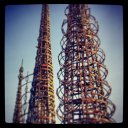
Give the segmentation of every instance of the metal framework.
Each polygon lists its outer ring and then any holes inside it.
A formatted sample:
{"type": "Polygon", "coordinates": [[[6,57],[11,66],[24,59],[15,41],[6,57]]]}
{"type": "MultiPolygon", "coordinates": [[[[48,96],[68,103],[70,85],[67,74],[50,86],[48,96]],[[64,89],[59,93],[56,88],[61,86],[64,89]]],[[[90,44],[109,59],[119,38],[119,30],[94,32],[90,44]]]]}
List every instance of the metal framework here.
{"type": "Polygon", "coordinates": [[[13,123],[21,123],[24,121],[19,117],[21,117],[22,111],[22,104],[21,100],[22,94],[22,85],[21,87],[23,76],[23,59],[22,62],[21,66],[19,70],[19,77],[18,75],[19,80],[17,94],[16,100],[14,113],[13,118],[13,123]]]}
{"type": "Polygon", "coordinates": [[[30,90],[31,94],[29,103],[29,107],[28,114],[27,123],[32,123],[41,124],[39,123],[46,124],[55,124],[55,100],[54,95],[53,78],[53,74],[52,57],[50,39],[50,21],[49,12],[49,8],[47,4],[44,4],[42,8],[41,20],[40,27],[40,31],[38,41],[37,51],[36,62],[34,70],[32,86],[31,91],[30,90]]]}
{"type": "Polygon", "coordinates": [[[105,65],[104,66],[105,55],[103,51],[100,47],[100,40],[98,36],[99,26],[94,16],[91,15],[89,5],[81,4],[69,4],[65,10],[65,14],[67,17],[62,24],[62,30],[63,36],[61,42],[61,46],[62,50],[58,57],[60,68],[59,72],[57,73],[60,85],[56,92],[60,101],[60,103],[58,107],[57,112],[58,117],[63,124],[78,124],[101,123],[111,123],[115,121],[111,118],[115,111],[115,105],[108,99],[111,92],[111,88],[107,81],[105,80],[107,76],[108,71],[105,65]]]}
{"type": "Polygon", "coordinates": [[[29,96],[30,98],[30,91],[28,91],[30,87],[31,86],[27,86],[33,81],[29,80],[29,76],[30,77],[34,74],[28,74],[28,72],[26,76],[23,76],[23,69],[24,71],[23,64],[23,59],[22,62],[21,66],[19,70],[19,77],[18,75],[19,80],[17,94],[16,102],[15,107],[13,118],[13,123],[26,123],[27,116],[28,112],[28,102],[29,104],[28,99],[29,96]]]}

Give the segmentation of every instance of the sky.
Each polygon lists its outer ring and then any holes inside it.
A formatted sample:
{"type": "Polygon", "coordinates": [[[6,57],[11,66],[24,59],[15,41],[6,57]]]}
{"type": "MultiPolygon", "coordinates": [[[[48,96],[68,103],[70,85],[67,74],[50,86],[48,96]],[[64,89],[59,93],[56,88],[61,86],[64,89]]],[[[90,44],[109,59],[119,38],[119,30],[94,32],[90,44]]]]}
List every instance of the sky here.
{"type": "MultiPolygon", "coordinates": [[[[38,4],[31,5],[7,5],[5,8],[5,121],[11,123],[12,121],[15,104],[17,90],[18,84],[18,78],[19,70],[21,62],[23,58],[24,76],[28,73],[26,72],[32,73],[34,69],[36,53],[37,49],[37,39],[39,35],[39,31],[41,15],[41,9],[42,5],[38,4]]],[[[98,22],[99,26],[99,30],[98,35],[101,41],[100,47],[104,50],[106,57],[104,64],[105,64],[108,70],[108,75],[106,79],[111,86],[112,90],[110,97],[109,97],[116,106],[116,110],[113,116],[117,123],[123,122],[123,7],[119,5],[97,5],[89,4],[91,11],[91,15],[95,16],[95,17],[98,22]]],[[[61,50],[60,42],[62,37],[61,27],[63,19],[66,19],[66,16],[64,15],[64,11],[67,5],[65,4],[49,4],[50,11],[51,41],[52,53],[53,71],[54,77],[55,99],[55,104],[57,108],[59,102],[56,94],[56,90],[59,86],[59,82],[57,78],[57,73],[60,67],[58,61],[58,56],[61,50]]],[[[56,123],[59,124],[60,122],[56,117],[56,123]]],[[[29,85],[29,89],[32,84],[29,85]]]]}

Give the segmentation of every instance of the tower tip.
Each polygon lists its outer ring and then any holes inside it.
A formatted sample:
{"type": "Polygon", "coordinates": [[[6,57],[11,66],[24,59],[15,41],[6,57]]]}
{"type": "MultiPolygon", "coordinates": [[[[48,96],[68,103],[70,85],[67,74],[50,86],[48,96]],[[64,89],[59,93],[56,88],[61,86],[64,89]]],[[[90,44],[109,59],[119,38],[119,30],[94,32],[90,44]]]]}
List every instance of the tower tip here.
{"type": "Polygon", "coordinates": [[[19,70],[19,72],[23,72],[23,60],[22,58],[21,66],[19,70]]]}
{"type": "Polygon", "coordinates": [[[21,66],[23,66],[23,57],[22,59],[21,66]]]}

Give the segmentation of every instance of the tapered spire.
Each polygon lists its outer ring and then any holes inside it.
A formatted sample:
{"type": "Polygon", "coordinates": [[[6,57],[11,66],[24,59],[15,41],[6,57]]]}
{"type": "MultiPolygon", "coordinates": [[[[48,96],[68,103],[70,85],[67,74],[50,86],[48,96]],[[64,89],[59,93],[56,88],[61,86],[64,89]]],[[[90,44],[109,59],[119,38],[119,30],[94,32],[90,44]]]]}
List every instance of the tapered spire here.
{"type": "Polygon", "coordinates": [[[23,123],[23,121],[21,117],[22,113],[22,99],[21,101],[22,95],[22,86],[23,72],[23,58],[22,61],[21,66],[19,70],[19,73],[18,80],[19,78],[18,87],[16,100],[14,113],[13,118],[13,123],[23,123]]]}
{"type": "Polygon", "coordinates": [[[54,92],[53,79],[53,75],[52,56],[51,50],[50,35],[50,23],[49,8],[47,4],[44,4],[42,7],[41,17],[39,34],[38,41],[37,51],[35,68],[34,69],[33,80],[32,84],[31,93],[29,104],[29,110],[28,114],[27,123],[46,124],[55,124],[55,103],[54,92]]]}

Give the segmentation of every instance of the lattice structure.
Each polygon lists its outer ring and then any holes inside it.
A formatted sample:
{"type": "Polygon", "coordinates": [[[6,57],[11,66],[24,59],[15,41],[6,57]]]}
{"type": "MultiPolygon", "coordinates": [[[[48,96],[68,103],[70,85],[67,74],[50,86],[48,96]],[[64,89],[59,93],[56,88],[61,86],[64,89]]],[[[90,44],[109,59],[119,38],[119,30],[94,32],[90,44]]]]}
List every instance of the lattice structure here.
{"type": "Polygon", "coordinates": [[[49,12],[49,8],[47,4],[45,4],[44,6],[43,4],[41,18],[40,31],[38,41],[37,51],[36,62],[34,70],[32,86],[31,90],[31,94],[29,104],[29,110],[28,114],[27,123],[32,123],[41,124],[39,123],[46,124],[54,124],[55,122],[55,105],[53,81],[53,74],[52,57],[50,39],[50,21],[49,12]]]}
{"type": "Polygon", "coordinates": [[[30,85],[32,81],[28,79],[34,75],[32,74],[28,74],[28,72],[26,76],[23,75],[23,68],[24,70],[23,65],[23,59],[22,62],[21,66],[19,70],[19,77],[18,75],[19,80],[17,94],[16,102],[15,107],[13,118],[13,123],[26,123],[27,116],[28,112],[28,102],[29,104],[28,99],[30,96],[30,90],[29,92],[30,88],[30,85]]]}
{"type": "Polygon", "coordinates": [[[22,62],[21,66],[19,70],[19,77],[18,75],[19,80],[17,94],[16,100],[14,113],[13,118],[13,123],[23,123],[23,121],[21,117],[22,113],[22,100],[21,102],[22,94],[22,86],[23,72],[23,59],[22,62]]]}
{"type": "Polygon", "coordinates": [[[57,90],[57,94],[59,98],[60,102],[58,107],[57,112],[58,117],[62,123],[67,124],[79,124],[100,123],[112,123],[114,120],[111,118],[115,111],[115,105],[108,99],[111,92],[111,88],[107,81],[105,80],[108,73],[106,66],[104,65],[105,55],[103,51],[100,47],[100,40],[97,34],[99,29],[98,23],[95,18],[95,17],[91,15],[89,5],[79,4],[70,4],[65,10],[65,14],[68,18],[63,21],[62,28],[63,37],[61,41],[61,46],[62,50],[58,57],[59,62],[60,66],[60,69],[57,75],[60,83],[60,85],[57,90]]]}

